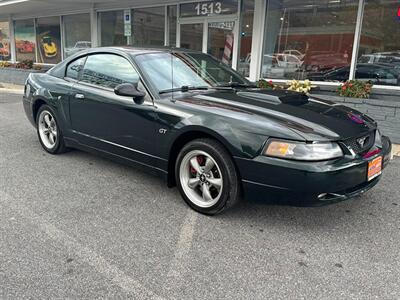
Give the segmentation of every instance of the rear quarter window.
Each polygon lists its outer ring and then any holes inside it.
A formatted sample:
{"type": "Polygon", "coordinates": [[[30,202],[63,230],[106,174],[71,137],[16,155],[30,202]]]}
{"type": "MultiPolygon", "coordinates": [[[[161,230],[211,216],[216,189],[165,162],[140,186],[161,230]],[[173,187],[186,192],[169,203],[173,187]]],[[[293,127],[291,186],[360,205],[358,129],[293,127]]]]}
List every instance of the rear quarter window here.
{"type": "Polygon", "coordinates": [[[82,57],[76,60],[75,60],[68,65],[66,71],[66,77],[69,78],[76,80],[79,80],[79,77],[81,72],[83,68],[85,63],[86,57],[82,57]]]}

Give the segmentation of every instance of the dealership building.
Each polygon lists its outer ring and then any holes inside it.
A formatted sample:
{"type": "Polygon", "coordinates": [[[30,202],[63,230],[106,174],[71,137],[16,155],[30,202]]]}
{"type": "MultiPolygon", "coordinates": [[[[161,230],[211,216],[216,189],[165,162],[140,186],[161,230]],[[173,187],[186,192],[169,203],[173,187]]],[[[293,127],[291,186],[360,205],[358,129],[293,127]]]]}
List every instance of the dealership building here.
{"type": "Polygon", "coordinates": [[[211,1],[143,0],[118,1],[105,0],[0,0],[0,60],[13,62],[31,60],[38,64],[52,65],[83,49],[100,46],[166,46],[186,48],[209,53],[254,81],[262,78],[278,82],[290,79],[309,79],[320,85],[338,85],[338,81],[349,79],[371,80],[375,86],[390,90],[400,89],[400,2],[392,0],[221,0],[211,1]]]}

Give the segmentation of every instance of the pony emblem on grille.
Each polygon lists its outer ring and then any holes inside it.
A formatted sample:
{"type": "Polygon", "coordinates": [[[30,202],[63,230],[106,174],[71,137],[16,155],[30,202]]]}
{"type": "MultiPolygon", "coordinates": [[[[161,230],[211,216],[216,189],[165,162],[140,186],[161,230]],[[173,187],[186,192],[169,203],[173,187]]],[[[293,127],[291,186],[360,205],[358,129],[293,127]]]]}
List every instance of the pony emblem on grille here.
{"type": "Polygon", "coordinates": [[[363,148],[366,142],[366,141],[369,137],[370,136],[367,136],[363,137],[357,139],[357,144],[362,148],[363,148]]]}

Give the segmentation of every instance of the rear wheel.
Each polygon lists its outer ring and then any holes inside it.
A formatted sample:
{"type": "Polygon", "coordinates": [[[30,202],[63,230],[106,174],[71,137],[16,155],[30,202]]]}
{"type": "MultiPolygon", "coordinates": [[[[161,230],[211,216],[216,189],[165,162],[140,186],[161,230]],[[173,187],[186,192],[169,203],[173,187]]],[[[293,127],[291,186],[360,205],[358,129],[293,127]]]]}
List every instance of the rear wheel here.
{"type": "Polygon", "coordinates": [[[202,213],[211,215],[219,213],[235,204],[238,201],[240,188],[237,173],[234,164],[230,155],[221,144],[211,139],[200,139],[191,142],[182,149],[178,156],[175,169],[176,179],[180,193],[189,206],[195,210],[202,213]]]}
{"type": "Polygon", "coordinates": [[[48,152],[52,154],[59,154],[65,152],[66,148],[64,142],[63,136],[58,124],[55,113],[51,107],[47,105],[42,105],[38,112],[36,121],[39,140],[43,148],[48,152]]]}

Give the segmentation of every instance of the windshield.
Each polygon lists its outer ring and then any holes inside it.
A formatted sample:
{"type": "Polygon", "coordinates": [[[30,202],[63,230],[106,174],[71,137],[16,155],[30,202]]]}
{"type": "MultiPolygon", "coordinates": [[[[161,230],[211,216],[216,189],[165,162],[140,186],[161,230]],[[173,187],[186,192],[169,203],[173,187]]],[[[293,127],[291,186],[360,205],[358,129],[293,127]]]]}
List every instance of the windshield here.
{"type": "Polygon", "coordinates": [[[158,91],[162,91],[172,89],[179,88],[183,86],[194,87],[215,87],[227,85],[234,83],[241,84],[250,84],[247,80],[233,70],[209,55],[200,53],[164,52],[154,53],[136,55],[135,59],[140,68],[158,91]]]}

